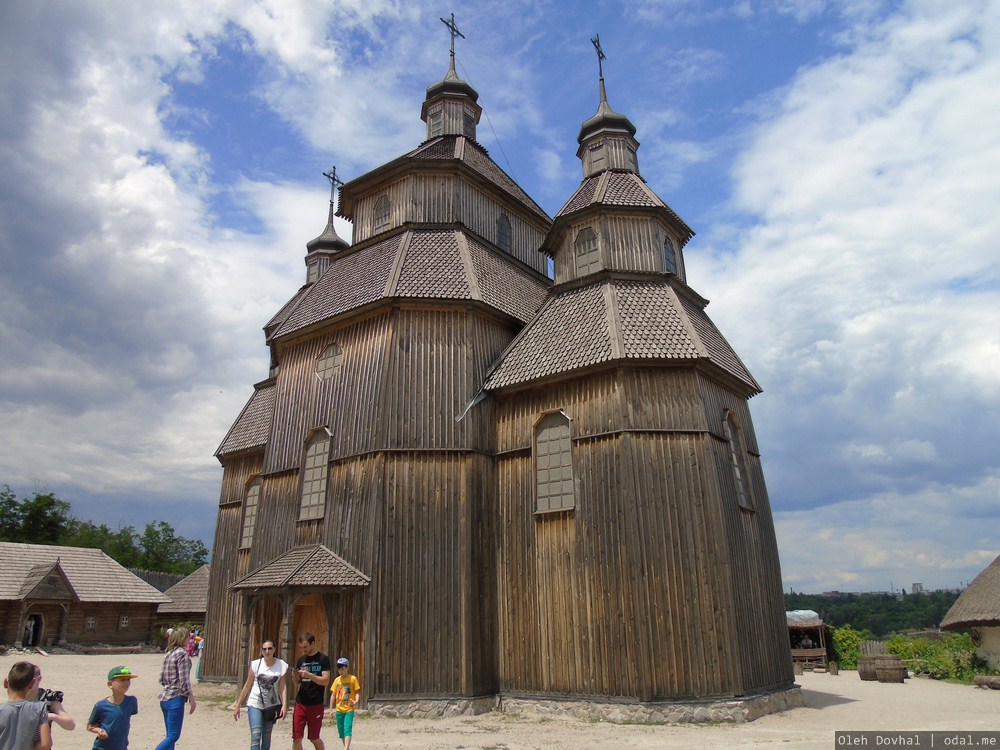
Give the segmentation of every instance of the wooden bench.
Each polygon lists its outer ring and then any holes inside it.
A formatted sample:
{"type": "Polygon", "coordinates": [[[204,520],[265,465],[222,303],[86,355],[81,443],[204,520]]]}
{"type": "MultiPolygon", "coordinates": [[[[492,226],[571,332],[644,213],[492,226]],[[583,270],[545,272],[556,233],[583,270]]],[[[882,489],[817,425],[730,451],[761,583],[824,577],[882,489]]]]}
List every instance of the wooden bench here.
{"type": "Polygon", "coordinates": [[[793,648],[791,651],[793,663],[800,664],[805,668],[827,668],[827,654],[825,648],[793,648]]]}

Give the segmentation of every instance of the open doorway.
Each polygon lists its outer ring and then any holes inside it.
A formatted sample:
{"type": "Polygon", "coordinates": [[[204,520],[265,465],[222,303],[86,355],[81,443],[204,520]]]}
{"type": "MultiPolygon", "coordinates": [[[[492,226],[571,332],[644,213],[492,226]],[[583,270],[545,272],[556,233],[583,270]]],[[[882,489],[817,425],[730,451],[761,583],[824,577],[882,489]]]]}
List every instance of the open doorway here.
{"type": "Polygon", "coordinates": [[[22,640],[22,644],[25,648],[38,646],[42,642],[44,625],[44,620],[40,614],[33,614],[28,616],[25,622],[25,626],[22,640]]]}

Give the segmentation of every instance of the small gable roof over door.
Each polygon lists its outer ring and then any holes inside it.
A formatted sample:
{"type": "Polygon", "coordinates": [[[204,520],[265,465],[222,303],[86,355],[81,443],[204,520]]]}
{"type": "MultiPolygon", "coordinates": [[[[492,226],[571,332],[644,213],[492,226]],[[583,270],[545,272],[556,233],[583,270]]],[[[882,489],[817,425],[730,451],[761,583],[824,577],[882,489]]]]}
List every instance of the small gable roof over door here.
{"type": "Polygon", "coordinates": [[[362,573],[323,545],[317,544],[292,549],[234,582],[229,588],[235,590],[298,587],[367,587],[371,578],[362,573]]]}

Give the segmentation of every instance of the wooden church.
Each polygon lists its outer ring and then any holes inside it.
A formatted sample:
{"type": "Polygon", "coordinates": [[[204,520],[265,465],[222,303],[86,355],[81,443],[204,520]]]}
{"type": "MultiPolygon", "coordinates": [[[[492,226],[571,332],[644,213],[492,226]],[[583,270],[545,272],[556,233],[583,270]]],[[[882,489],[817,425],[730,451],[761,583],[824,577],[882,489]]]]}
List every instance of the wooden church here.
{"type": "Polygon", "coordinates": [[[275,639],[289,662],[296,657],[298,633],[314,632],[321,652],[350,658],[364,687],[365,706],[376,713],[481,711],[503,704],[504,710],[610,710],[638,720],[745,719],[796,704],[773,522],[747,403],[761,388],[705,313],[706,300],[687,285],[683,249],[694,232],[647,185],[639,171],[634,125],[608,105],[602,72],[598,112],[583,123],[578,140],[584,180],[553,220],[491,159],[476,137],[481,112],[477,92],[455,72],[453,23],[451,63],[444,79],[428,88],[421,112],[427,139],[412,151],[341,186],[337,213],[354,224],[351,245],[333,230],[334,195],[325,232],[307,244],[305,284],[264,327],[272,364],[216,453],[224,469],[211,574],[204,678],[240,679],[261,638],[275,639]]]}

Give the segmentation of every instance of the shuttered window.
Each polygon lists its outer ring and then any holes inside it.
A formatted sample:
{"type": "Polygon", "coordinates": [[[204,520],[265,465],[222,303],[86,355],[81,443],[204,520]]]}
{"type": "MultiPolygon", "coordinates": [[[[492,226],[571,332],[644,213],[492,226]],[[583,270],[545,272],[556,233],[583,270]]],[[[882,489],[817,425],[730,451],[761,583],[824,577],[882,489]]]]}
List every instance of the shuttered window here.
{"type": "Polygon", "coordinates": [[[591,228],[585,228],[579,232],[574,243],[576,260],[577,276],[583,276],[598,271],[601,267],[597,234],[591,228]]]}
{"type": "Polygon", "coordinates": [[[257,480],[250,485],[247,492],[244,505],[244,514],[240,548],[246,549],[251,548],[254,534],[258,510],[259,498],[261,490],[261,482],[257,480]]]}
{"type": "Polygon", "coordinates": [[[381,196],[377,201],[374,208],[373,225],[373,230],[375,234],[388,229],[390,224],[390,220],[391,204],[388,196],[381,196]]]}
{"type": "Polygon", "coordinates": [[[535,456],[536,491],[536,508],[538,512],[570,509],[575,506],[575,496],[572,463],[572,450],[569,419],[563,413],[553,413],[544,417],[536,426],[534,450],[535,456]]]}
{"type": "Polygon", "coordinates": [[[753,505],[749,474],[747,468],[748,463],[743,433],[739,421],[733,412],[726,410],[723,421],[724,432],[729,448],[731,469],[733,473],[738,504],[743,508],[753,510],[753,505]]]}
{"type": "Polygon", "coordinates": [[[440,105],[430,109],[428,115],[429,137],[433,138],[442,135],[443,131],[443,109],[440,105]]]}
{"type": "Polygon", "coordinates": [[[327,380],[339,371],[341,367],[343,358],[343,353],[341,347],[335,343],[327,346],[317,359],[316,366],[316,374],[322,380],[327,380]]]}
{"type": "Polygon", "coordinates": [[[322,518],[325,514],[329,445],[329,436],[323,431],[315,434],[307,445],[303,467],[302,493],[299,520],[310,520],[322,518]]]}
{"type": "Polygon", "coordinates": [[[677,255],[675,246],[672,238],[669,235],[664,238],[663,253],[664,267],[667,272],[677,275],[677,255]]]}
{"type": "Polygon", "coordinates": [[[509,218],[504,214],[500,214],[497,221],[497,246],[502,250],[509,252],[511,248],[511,226],[509,218]]]}

